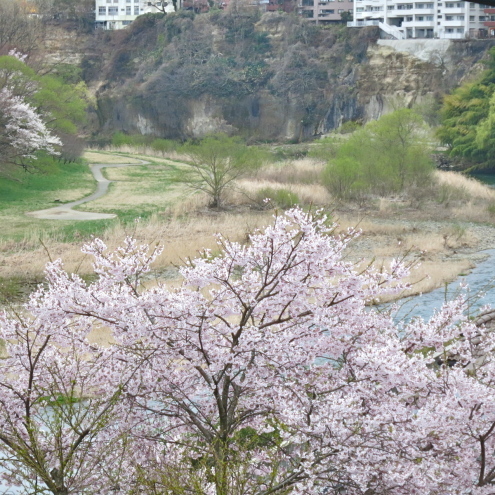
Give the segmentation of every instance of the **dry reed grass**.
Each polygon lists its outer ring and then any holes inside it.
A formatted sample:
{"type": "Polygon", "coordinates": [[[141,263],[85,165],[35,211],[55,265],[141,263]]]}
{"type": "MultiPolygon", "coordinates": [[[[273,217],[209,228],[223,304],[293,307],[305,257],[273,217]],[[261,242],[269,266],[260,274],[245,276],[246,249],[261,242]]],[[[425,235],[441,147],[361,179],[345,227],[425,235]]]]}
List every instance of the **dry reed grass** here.
{"type": "MultiPolygon", "coordinates": [[[[84,209],[125,208],[148,204],[159,205],[164,211],[154,214],[149,220],[137,222],[130,228],[119,224],[106,231],[102,237],[111,250],[117,247],[126,235],[133,235],[139,242],[158,243],[166,247],[154,266],[159,270],[198,254],[204,248],[217,249],[214,233],[220,232],[229,239],[244,242],[250,232],[271,222],[271,212],[212,212],[207,209],[209,197],[201,194],[184,194],[184,188],[173,186],[165,192],[155,187],[166,168],[167,160],[179,160],[187,158],[175,153],[159,153],[141,148],[139,158],[156,157],[160,164],[146,169],[146,178],[135,166],[128,169],[107,169],[108,178],[118,181],[103,199],[84,206],[84,209]],[[147,191],[144,178],[155,185],[147,191]]],[[[420,222],[391,222],[368,218],[362,219],[357,214],[338,217],[339,233],[352,226],[363,230],[363,236],[350,246],[350,258],[370,260],[377,257],[379,263],[387,263],[391,258],[408,251],[418,259],[422,257],[423,263],[409,278],[414,284],[410,293],[424,292],[443,285],[471,266],[468,260],[445,261],[445,255],[460,247],[474,247],[477,240],[470,232],[455,226],[441,228],[434,232],[422,226],[420,222]]],[[[68,272],[91,273],[91,259],[80,253],[81,240],[76,239],[71,243],[62,242],[56,231],[40,229],[30,231],[21,243],[3,242],[0,247],[4,259],[0,263],[0,277],[7,278],[15,277],[38,278],[49,258],[62,258],[68,272]]],[[[240,206],[253,203],[252,199],[264,188],[286,189],[296,194],[303,204],[330,205],[332,200],[327,190],[318,183],[323,164],[314,160],[304,159],[265,167],[254,177],[240,181],[239,189],[230,193],[227,202],[240,206]]],[[[449,207],[449,212],[460,219],[478,220],[490,217],[486,202],[495,202],[495,191],[475,180],[453,172],[435,172],[439,186],[454,192],[456,197],[471,198],[460,207],[449,207]]],[[[131,163],[132,158],[113,156],[90,151],[86,156],[89,161],[103,163],[131,163]]],[[[391,212],[392,201],[383,199],[382,212],[391,212]]],[[[137,148],[121,147],[115,150],[119,152],[135,153],[137,148]]]]}
{"type": "Polygon", "coordinates": [[[329,193],[323,186],[316,184],[302,184],[278,182],[271,182],[267,180],[253,179],[243,179],[238,182],[238,188],[234,195],[230,195],[230,200],[235,203],[245,204],[250,203],[257,203],[264,198],[259,197],[260,191],[267,188],[274,189],[283,189],[296,194],[302,204],[328,205],[332,199],[329,193]]]}
{"type": "MultiPolygon", "coordinates": [[[[155,268],[159,269],[175,264],[180,264],[189,257],[196,257],[203,248],[217,250],[217,244],[213,235],[220,232],[226,237],[234,241],[245,242],[249,233],[258,228],[268,225],[272,219],[271,212],[254,212],[239,214],[228,213],[199,215],[182,219],[180,218],[181,212],[177,210],[170,213],[172,217],[167,219],[161,215],[154,215],[149,221],[137,222],[130,228],[119,225],[107,231],[102,237],[110,250],[115,249],[127,235],[131,235],[140,242],[152,245],[158,244],[164,246],[164,250],[155,263],[155,268]]],[[[0,278],[10,278],[23,277],[28,279],[39,278],[47,262],[59,258],[63,260],[65,268],[70,272],[85,274],[92,273],[91,258],[81,253],[81,242],[66,243],[58,241],[54,238],[46,238],[41,246],[38,238],[33,237],[17,247],[16,251],[7,251],[5,244],[1,246],[3,250],[3,260],[0,264],[0,278]]]]}
{"type": "Polygon", "coordinates": [[[308,158],[282,162],[283,163],[275,164],[262,168],[256,175],[256,179],[261,182],[266,181],[272,183],[295,184],[320,184],[320,177],[324,166],[321,162],[308,158]]]}
{"type": "Polygon", "coordinates": [[[490,201],[495,200],[495,190],[477,180],[477,179],[469,177],[461,173],[448,171],[443,171],[437,170],[435,173],[435,177],[440,187],[445,186],[454,189],[466,197],[473,199],[480,199],[490,201]]]}
{"type": "MultiPolygon", "coordinates": [[[[437,260],[423,262],[412,269],[410,275],[402,281],[410,284],[410,288],[401,293],[399,297],[407,297],[429,292],[445,285],[455,280],[461,274],[465,273],[471,269],[476,265],[469,260],[457,260],[441,261],[437,260]]],[[[397,299],[397,296],[385,296],[373,302],[380,303],[389,302],[397,299]]]]}

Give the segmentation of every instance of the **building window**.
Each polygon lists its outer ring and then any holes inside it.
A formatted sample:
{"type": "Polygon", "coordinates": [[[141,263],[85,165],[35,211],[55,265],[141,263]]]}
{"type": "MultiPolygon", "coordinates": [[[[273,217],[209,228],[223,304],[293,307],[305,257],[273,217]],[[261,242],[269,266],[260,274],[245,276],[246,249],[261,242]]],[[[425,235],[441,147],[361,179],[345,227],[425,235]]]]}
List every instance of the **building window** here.
{"type": "Polygon", "coordinates": [[[479,21],[482,22],[486,21],[486,17],[484,16],[479,16],[479,21]]]}
{"type": "Polygon", "coordinates": [[[397,9],[400,10],[409,10],[413,9],[413,4],[399,4],[398,6],[397,4],[397,9]]]}
{"type": "Polygon", "coordinates": [[[411,16],[407,16],[406,18],[406,22],[411,22],[413,21],[413,17],[411,16]]]}
{"type": "Polygon", "coordinates": [[[451,15],[446,15],[445,18],[446,21],[453,21],[454,19],[455,18],[451,15]]]}
{"type": "Polygon", "coordinates": [[[426,21],[432,21],[434,20],[434,16],[433,15],[429,15],[427,16],[426,17],[426,21]]]}
{"type": "Polygon", "coordinates": [[[344,12],[344,9],[338,9],[338,13],[341,14],[344,12]]]}
{"type": "Polygon", "coordinates": [[[424,21],[424,16],[417,16],[417,21],[424,21]]]}
{"type": "Polygon", "coordinates": [[[332,9],[323,9],[325,10],[321,10],[321,13],[326,15],[333,14],[336,12],[332,9]]]}
{"type": "Polygon", "coordinates": [[[118,7],[109,7],[108,10],[108,15],[118,15],[118,7]]]}
{"type": "Polygon", "coordinates": [[[357,7],[359,8],[356,8],[356,12],[362,12],[365,10],[361,7],[357,7]]]}
{"type": "Polygon", "coordinates": [[[453,3],[446,3],[446,8],[454,8],[455,6],[455,4],[453,3]]]}
{"type": "Polygon", "coordinates": [[[106,15],[106,7],[99,7],[98,11],[99,15],[106,15]]]}
{"type": "Polygon", "coordinates": [[[464,33],[464,28],[457,28],[456,31],[458,33],[464,33]]]}
{"type": "Polygon", "coordinates": [[[134,15],[139,15],[139,7],[140,6],[136,5],[134,7],[134,15]]]}
{"type": "Polygon", "coordinates": [[[131,15],[131,6],[126,6],[126,15],[131,15]]]}
{"type": "Polygon", "coordinates": [[[446,30],[447,34],[448,32],[449,34],[454,32],[454,29],[452,28],[447,28],[446,30]]]}

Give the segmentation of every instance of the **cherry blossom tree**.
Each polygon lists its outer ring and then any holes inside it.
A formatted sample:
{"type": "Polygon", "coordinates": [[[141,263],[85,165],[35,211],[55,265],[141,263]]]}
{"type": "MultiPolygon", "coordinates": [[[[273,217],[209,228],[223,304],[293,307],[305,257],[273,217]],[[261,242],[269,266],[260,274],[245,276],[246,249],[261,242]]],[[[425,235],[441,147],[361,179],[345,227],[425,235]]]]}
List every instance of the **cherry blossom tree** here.
{"type": "Polygon", "coordinates": [[[74,142],[77,130],[76,123],[80,123],[84,120],[86,104],[84,100],[85,89],[83,84],[72,86],[61,79],[50,75],[39,75],[26,64],[26,56],[15,50],[11,50],[8,56],[0,56],[0,171],[6,176],[12,166],[28,168],[35,168],[35,161],[41,154],[60,155],[66,159],[69,154],[62,139],[69,144],[74,142]]]}
{"type": "Polygon", "coordinates": [[[26,102],[22,96],[15,96],[11,89],[5,87],[0,90],[0,146],[1,158],[3,162],[23,163],[23,159],[36,159],[36,151],[42,151],[52,154],[58,154],[56,147],[61,145],[61,141],[48,130],[42,118],[30,104],[26,102]]]}
{"type": "MultiPolygon", "coordinates": [[[[59,261],[47,267],[48,287],[39,289],[31,298],[29,331],[19,332],[17,323],[5,316],[0,324],[9,347],[9,370],[1,374],[8,385],[0,388],[4,425],[9,425],[11,438],[26,441],[25,397],[36,384],[37,399],[28,401],[36,406],[39,416],[50,417],[49,409],[62,397],[63,407],[83,407],[92,418],[106,417],[101,430],[68,425],[67,444],[42,443],[39,451],[49,460],[52,451],[64,452],[44,470],[32,471],[37,464],[0,438],[12,463],[40,476],[49,487],[51,469],[61,470],[60,460],[72,452],[89,452],[78,470],[66,470],[66,490],[52,493],[95,493],[90,486],[97,477],[99,493],[112,490],[120,493],[245,495],[342,493],[357,494],[488,494],[494,491],[495,406],[492,333],[465,318],[462,298],[447,304],[428,322],[418,319],[403,325],[395,324],[389,313],[368,307],[387,294],[400,291],[407,266],[393,261],[389,270],[363,269],[344,259],[345,248],[356,234],[336,235],[324,216],[313,217],[297,208],[275,218],[273,225],[252,235],[247,246],[219,237],[220,254],[206,253],[181,268],[182,284],[174,289],[163,283],[146,288],[141,284],[160,249],[150,250],[129,238],[120,249],[110,253],[99,239],[82,248],[94,256],[97,279],[90,284],[64,272],[59,261]],[[102,325],[112,330],[114,344],[96,350],[86,339],[91,329],[102,325]],[[39,354],[45,356],[45,335],[50,335],[51,350],[36,373],[30,371],[39,354]],[[44,336],[27,346],[20,343],[34,337],[42,320],[44,336]],[[95,433],[76,443],[86,428],[95,433]],[[67,397],[82,399],[72,403],[67,397]]],[[[38,428],[39,436],[48,436],[45,428],[38,428]]]]}
{"type": "Polygon", "coordinates": [[[104,348],[88,341],[85,336],[92,326],[80,319],[66,319],[63,315],[39,305],[35,294],[26,308],[26,314],[15,313],[8,315],[5,311],[0,318],[0,336],[5,346],[0,364],[0,445],[1,475],[7,486],[20,486],[23,493],[51,493],[55,495],[107,493],[118,489],[124,454],[129,445],[125,432],[127,421],[127,411],[121,399],[123,381],[128,377],[128,370],[111,347],[104,348]]]}

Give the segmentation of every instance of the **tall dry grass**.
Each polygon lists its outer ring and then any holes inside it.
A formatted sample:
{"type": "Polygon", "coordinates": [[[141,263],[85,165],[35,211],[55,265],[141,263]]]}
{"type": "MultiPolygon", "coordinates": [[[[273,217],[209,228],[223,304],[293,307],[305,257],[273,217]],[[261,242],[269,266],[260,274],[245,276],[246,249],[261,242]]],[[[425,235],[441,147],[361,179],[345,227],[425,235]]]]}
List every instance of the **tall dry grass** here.
{"type": "MultiPolygon", "coordinates": [[[[179,210],[166,215],[155,215],[146,221],[136,222],[132,227],[118,225],[106,231],[101,237],[111,250],[120,245],[126,236],[131,235],[142,243],[164,246],[164,250],[155,263],[155,268],[159,269],[176,264],[181,264],[184,259],[197,257],[202,249],[218,249],[214,234],[219,233],[234,241],[245,242],[249,233],[268,224],[272,219],[271,212],[250,212],[238,214],[223,213],[219,214],[201,214],[182,218],[179,210]]],[[[91,258],[81,253],[82,239],[69,243],[60,241],[56,235],[50,237],[46,234],[36,238],[35,233],[14,248],[4,243],[0,247],[3,260],[0,264],[0,278],[15,278],[20,277],[31,279],[40,277],[47,262],[59,258],[63,260],[65,268],[69,271],[83,274],[92,273],[91,258]]]]}
{"type": "MultiPolygon", "coordinates": [[[[349,258],[364,259],[367,264],[373,259],[386,264],[391,258],[406,252],[422,260],[421,268],[413,273],[411,281],[418,282],[411,291],[424,292],[442,285],[470,267],[470,263],[464,260],[445,261],[445,254],[462,247],[473,248],[478,240],[469,231],[451,223],[434,231],[418,222],[397,222],[394,208],[403,207],[392,198],[384,198],[380,201],[381,219],[362,218],[359,211],[345,216],[332,211],[332,197],[320,183],[320,175],[324,165],[310,158],[265,166],[254,176],[240,181],[237,189],[229,193],[228,203],[235,205],[235,211],[213,212],[206,208],[210,200],[207,195],[185,194],[175,187],[166,193],[172,205],[153,215],[149,220],[136,222],[132,226],[114,225],[101,236],[111,250],[117,247],[126,235],[131,235],[141,242],[152,244],[159,243],[165,248],[154,266],[159,270],[177,264],[190,257],[194,257],[204,248],[216,250],[217,246],[213,234],[220,232],[231,240],[246,242],[249,233],[272,222],[272,213],[268,211],[245,211],[259,200],[258,194],[265,188],[284,189],[296,194],[302,204],[324,205],[340,223],[339,232],[353,226],[363,231],[362,237],[350,245],[349,258]],[[392,221],[382,219],[387,214],[392,221]]],[[[20,243],[5,241],[0,245],[0,278],[18,277],[35,278],[40,276],[48,259],[62,258],[68,271],[84,274],[92,272],[91,259],[80,252],[81,238],[70,243],[64,242],[60,234],[40,228],[29,232],[20,243]]],[[[433,218],[439,208],[454,218],[482,221],[491,217],[486,205],[495,204],[495,191],[475,180],[458,173],[436,171],[436,188],[446,197],[442,207],[438,206],[438,198],[432,196],[428,213],[433,218]]],[[[141,148],[135,158],[157,157],[161,159],[183,160],[187,158],[173,152],[163,153],[141,148]]],[[[86,156],[88,160],[101,163],[122,163],[122,158],[95,152],[86,156]]],[[[145,202],[139,195],[140,189],[136,183],[134,195],[127,190],[123,204],[135,206],[145,202]]],[[[125,170],[115,169],[109,172],[112,179],[125,180],[125,170]]],[[[123,146],[104,150],[136,154],[136,148],[123,146]]],[[[155,201],[152,194],[146,200],[155,201]]]]}
{"type": "Polygon", "coordinates": [[[262,191],[267,189],[288,191],[296,195],[301,204],[329,205],[332,201],[332,197],[321,183],[320,178],[323,167],[322,162],[307,158],[296,160],[292,160],[266,166],[259,170],[254,176],[238,181],[236,191],[232,193],[229,199],[235,204],[261,204],[262,198],[262,191]]]}
{"type": "Polygon", "coordinates": [[[266,180],[252,179],[246,179],[238,181],[238,188],[230,195],[229,199],[236,204],[256,204],[261,202],[264,198],[260,197],[260,193],[265,189],[283,189],[291,192],[297,195],[301,204],[327,205],[331,203],[332,199],[329,193],[323,186],[316,184],[300,184],[294,183],[272,182],[266,180]]]}
{"type": "MultiPolygon", "coordinates": [[[[474,263],[468,260],[460,260],[440,261],[423,261],[412,268],[409,276],[402,281],[408,283],[410,287],[401,293],[399,297],[407,297],[429,292],[445,285],[455,280],[459,275],[467,272],[475,266],[474,263]]],[[[395,296],[384,296],[379,300],[374,301],[375,304],[393,301],[398,298],[395,296]]]]}
{"type": "Polygon", "coordinates": [[[439,187],[446,187],[456,192],[461,198],[480,199],[490,201],[495,200],[495,190],[482,183],[476,179],[457,172],[436,170],[435,173],[435,178],[439,187]]]}
{"type": "Polygon", "coordinates": [[[264,167],[256,173],[256,179],[263,183],[265,181],[273,183],[294,184],[300,185],[303,184],[320,184],[322,179],[320,179],[324,166],[323,162],[308,158],[286,161],[264,167]]]}

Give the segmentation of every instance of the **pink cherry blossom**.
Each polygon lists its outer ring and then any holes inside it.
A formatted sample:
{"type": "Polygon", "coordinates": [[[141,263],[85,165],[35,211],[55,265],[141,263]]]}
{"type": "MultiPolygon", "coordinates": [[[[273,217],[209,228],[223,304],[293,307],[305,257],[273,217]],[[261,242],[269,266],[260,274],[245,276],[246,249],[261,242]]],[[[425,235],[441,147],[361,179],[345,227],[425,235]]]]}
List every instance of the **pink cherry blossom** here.
{"type": "Polygon", "coordinates": [[[220,254],[205,253],[182,268],[180,287],[143,284],[160,249],[150,250],[129,237],[118,250],[110,253],[100,239],[83,246],[83,251],[93,256],[96,279],[90,283],[65,272],[60,261],[47,265],[47,284],[32,295],[22,317],[3,315],[0,325],[8,356],[0,365],[4,368],[0,385],[0,449],[11,461],[6,477],[24,484],[28,472],[53,493],[185,493],[225,495],[312,494],[490,494],[495,492],[495,404],[494,335],[465,317],[462,297],[443,306],[428,322],[418,319],[403,325],[395,324],[390,314],[367,305],[384,295],[401,291],[407,267],[397,260],[388,272],[370,267],[364,270],[344,258],[345,250],[357,232],[338,235],[323,214],[312,215],[296,208],[276,217],[272,225],[251,235],[247,246],[218,237],[220,254]],[[103,326],[112,331],[113,341],[102,347],[91,343],[90,332],[103,326]],[[14,441],[21,446],[36,445],[41,463],[8,444],[14,441]],[[58,396],[81,398],[73,406],[53,404],[58,396]],[[63,473],[65,492],[51,488],[63,473]],[[77,444],[84,427],[93,432],[77,444]],[[65,415],[54,423],[53,409],[65,415]],[[69,470],[63,462],[72,455],[69,470]]]}

